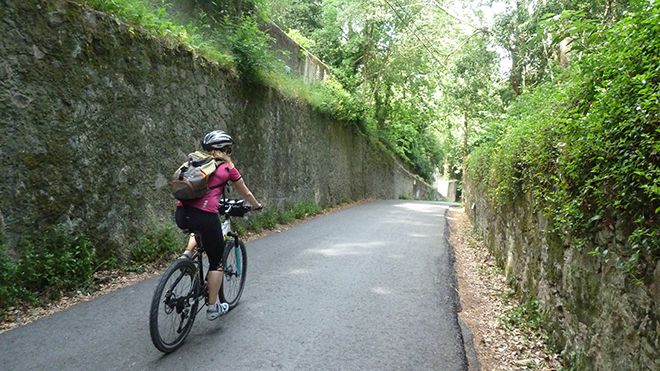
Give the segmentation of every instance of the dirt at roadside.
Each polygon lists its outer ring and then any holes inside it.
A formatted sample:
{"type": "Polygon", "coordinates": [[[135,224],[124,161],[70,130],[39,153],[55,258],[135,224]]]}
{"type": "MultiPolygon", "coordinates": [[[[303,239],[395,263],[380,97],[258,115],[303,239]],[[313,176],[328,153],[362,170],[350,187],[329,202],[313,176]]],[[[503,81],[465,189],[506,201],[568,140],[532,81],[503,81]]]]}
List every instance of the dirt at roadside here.
{"type": "Polygon", "coordinates": [[[545,371],[562,370],[557,355],[548,352],[547,345],[541,336],[534,332],[518,327],[508,327],[499,319],[507,317],[507,312],[516,310],[517,305],[513,299],[507,295],[511,294],[502,271],[496,266],[494,258],[480,239],[473,231],[472,225],[463,208],[450,208],[446,214],[450,233],[449,241],[453,248],[456,260],[455,266],[462,310],[459,315],[474,335],[474,345],[483,371],[541,370],[545,371]]]}

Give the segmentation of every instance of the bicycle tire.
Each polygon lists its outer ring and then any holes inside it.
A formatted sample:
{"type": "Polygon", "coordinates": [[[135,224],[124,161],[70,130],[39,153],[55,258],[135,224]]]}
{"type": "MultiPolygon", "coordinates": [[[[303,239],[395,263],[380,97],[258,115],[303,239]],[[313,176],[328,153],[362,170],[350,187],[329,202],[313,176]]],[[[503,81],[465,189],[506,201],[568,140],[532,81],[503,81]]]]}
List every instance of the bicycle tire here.
{"type": "Polygon", "coordinates": [[[191,260],[177,259],[167,269],[161,278],[157,286],[152,299],[150,311],[150,333],[153,344],[159,350],[165,353],[173,352],[181,346],[191,329],[198,311],[199,282],[196,278],[197,268],[191,260]]]}
{"type": "Polygon", "coordinates": [[[231,311],[238,303],[243,292],[245,282],[247,273],[247,255],[245,245],[242,241],[238,240],[238,247],[235,246],[235,241],[231,240],[227,241],[223,258],[224,264],[224,275],[222,284],[219,292],[221,301],[228,304],[231,311]]]}

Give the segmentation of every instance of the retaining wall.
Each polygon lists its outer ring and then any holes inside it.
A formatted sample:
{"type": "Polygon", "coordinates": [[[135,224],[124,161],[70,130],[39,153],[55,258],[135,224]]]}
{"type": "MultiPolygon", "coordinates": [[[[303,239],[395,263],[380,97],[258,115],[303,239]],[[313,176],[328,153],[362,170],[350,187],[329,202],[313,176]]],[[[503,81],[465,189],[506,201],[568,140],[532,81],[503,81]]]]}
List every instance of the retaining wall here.
{"type": "MultiPolygon", "coordinates": [[[[551,233],[548,218],[536,209],[530,195],[522,195],[513,206],[499,208],[488,202],[489,185],[473,183],[467,175],[463,183],[466,208],[475,226],[482,234],[491,251],[503,267],[509,280],[514,283],[521,297],[537,299],[553,343],[562,354],[570,370],[628,370],[633,371],[660,370],[660,308],[660,262],[646,271],[652,273],[637,282],[632,275],[618,268],[616,258],[608,259],[589,253],[590,249],[578,250],[570,245],[570,236],[562,236],[551,233]]],[[[631,250],[624,247],[627,237],[618,229],[604,227],[595,238],[595,242],[602,250],[617,251],[631,250]]]]}
{"type": "Polygon", "coordinates": [[[60,0],[0,1],[0,166],[5,171],[0,190],[0,229],[4,242],[13,250],[21,247],[21,237],[25,232],[55,224],[65,224],[91,237],[101,255],[115,251],[124,257],[140,236],[155,224],[171,222],[175,203],[169,193],[169,182],[174,169],[186,159],[186,154],[199,148],[199,139],[212,129],[226,129],[237,142],[233,158],[248,185],[261,202],[272,207],[312,201],[322,205],[368,198],[413,198],[438,199],[439,195],[420,179],[412,175],[389,153],[360,134],[354,127],[312,110],[305,102],[284,96],[272,88],[244,83],[232,73],[178,45],[151,36],[108,15],[87,9],[76,3],[60,0]]]}

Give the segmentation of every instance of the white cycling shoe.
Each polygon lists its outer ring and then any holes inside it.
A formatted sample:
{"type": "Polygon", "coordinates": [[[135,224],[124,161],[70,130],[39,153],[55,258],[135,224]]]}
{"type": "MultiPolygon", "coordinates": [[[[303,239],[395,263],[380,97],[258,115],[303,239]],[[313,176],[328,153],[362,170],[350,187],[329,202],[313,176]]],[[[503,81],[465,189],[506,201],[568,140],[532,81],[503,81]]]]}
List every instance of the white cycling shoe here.
{"type": "Polygon", "coordinates": [[[214,320],[223,315],[227,313],[229,309],[229,307],[227,303],[221,303],[217,300],[216,303],[208,306],[206,314],[208,320],[214,320]]]}

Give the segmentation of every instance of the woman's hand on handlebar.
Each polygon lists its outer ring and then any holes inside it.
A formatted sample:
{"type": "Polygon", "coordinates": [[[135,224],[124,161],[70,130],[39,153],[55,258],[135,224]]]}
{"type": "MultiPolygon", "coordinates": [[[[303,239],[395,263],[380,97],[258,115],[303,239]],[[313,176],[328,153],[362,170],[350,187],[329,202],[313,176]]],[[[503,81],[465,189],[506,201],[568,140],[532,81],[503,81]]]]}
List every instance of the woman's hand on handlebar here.
{"type": "Polygon", "coordinates": [[[260,204],[256,204],[258,205],[251,205],[251,211],[255,211],[263,209],[263,206],[260,204]]]}

